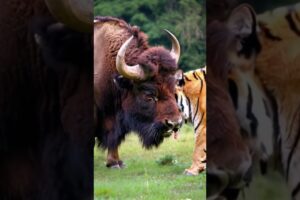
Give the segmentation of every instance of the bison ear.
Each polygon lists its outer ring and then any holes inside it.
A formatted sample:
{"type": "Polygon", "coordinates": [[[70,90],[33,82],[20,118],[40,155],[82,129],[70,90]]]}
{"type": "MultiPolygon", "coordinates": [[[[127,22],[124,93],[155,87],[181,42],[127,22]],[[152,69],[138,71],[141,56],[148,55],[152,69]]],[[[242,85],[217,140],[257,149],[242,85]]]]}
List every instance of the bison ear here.
{"type": "Polygon", "coordinates": [[[182,70],[180,69],[178,69],[175,74],[175,77],[177,81],[177,85],[180,86],[184,85],[184,75],[182,70]]]}
{"type": "Polygon", "coordinates": [[[121,75],[117,75],[113,78],[114,84],[115,84],[117,88],[122,89],[130,89],[134,86],[133,85],[131,80],[126,78],[121,75]]]}

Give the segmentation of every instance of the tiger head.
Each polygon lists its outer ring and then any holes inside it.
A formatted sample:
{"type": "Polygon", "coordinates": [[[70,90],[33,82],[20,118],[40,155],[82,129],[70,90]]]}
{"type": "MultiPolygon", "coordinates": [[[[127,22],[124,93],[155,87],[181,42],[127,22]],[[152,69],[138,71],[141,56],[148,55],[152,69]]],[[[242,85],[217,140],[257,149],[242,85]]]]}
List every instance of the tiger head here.
{"type": "Polygon", "coordinates": [[[177,78],[176,93],[175,95],[177,103],[184,119],[194,123],[202,118],[202,114],[206,111],[206,82],[205,78],[206,72],[206,67],[205,67],[194,70],[183,73],[183,72],[177,74],[177,78]]]}
{"type": "MultiPolygon", "coordinates": [[[[273,151],[273,118],[269,100],[261,81],[256,73],[257,67],[257,59],[263,50],[260,39],[256,15],[252,7],[247,4],[242,4],[231,11],[231,14],[225,22],[214,22],[209,25],[209,41],[207,45],[219,45],[216,47],[209,46],[207,50],[222,51],[212,55],[220,56],[215,59],[220,60],[224,65],[209,65],[212,66],[225,66],[225,69],[218,69],[212,72],[223,70],[223,76],[228,82],[228,89],[234,105],[239,123],[241,129],[244,137],[249,144],[252,152],[257,155],[260,159],[267,160],[273,151]],[[215,44],[214,41],[219,41],[215,44]]],[[[210,53],[208,51],[208,63],[211,63],[210,53]]]]}
{"type": "Polygon", "coordinates": [[[261,46],[257,34],[257,24],[254,9],[253,11],[252,7],[246,4],[242,4],[233,10],[227,21],[226,26],[231,33],[233,38],[231,42],[228,46],[228,56],[229,64],[232,65],[233,70],[236,68],[241,71],[245,72],[249,72],[254,70],[255,66],[255,61],[257,56],[261,50],[261,46]]]}
{"type": "Polygon", "coordinates": [[[299,4],[276,8],[271,12],[267,12],[257,15],[258,27],[258,34],[260,42],[263,47],[261,52],[257,58],[256,63],[258,74],[268,89],[276,95],[280,94],[290,96],[293,92],[297,97],[298,93],[300,72],[299,70],[300,56],[300,50],[299,46],[300,42],[300,2],[299,4]]]}
{"type": "Polygon", "coordinates": [[[189,103],[187,98],[184,93],[184,88],[185,84],[184,75],[183,71],[179,70],[176,75],[177,83],[175,89],[175,95],[176,101],[182,114],[183,119],[186,121],[189,119],[190,114],[189,107],[189,103]]]}

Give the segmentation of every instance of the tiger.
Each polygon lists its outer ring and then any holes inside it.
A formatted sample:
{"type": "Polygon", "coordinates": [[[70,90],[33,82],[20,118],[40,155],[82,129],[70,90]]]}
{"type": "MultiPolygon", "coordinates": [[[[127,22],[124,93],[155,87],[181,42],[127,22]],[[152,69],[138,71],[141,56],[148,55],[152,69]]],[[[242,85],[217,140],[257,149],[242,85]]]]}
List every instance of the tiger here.
{"type": "Polygon", "coordinates": [[[299,90],[300,78],[300,72],[299,68],[300,58],[300,51],[299,47],[300,41],[300,3],[277,8],[257,15],[257,24],[258,28],[257,35],[261,45],[262,49],[256,60],[256,70],[259,78],[271,94],[275,99],[277,105],[278,125],[279,132],[278,145],[281,154],[280,157],[283,168],[284,176],[291,194],[292,199],[300,199],[300,178],[299,174],[300,168],[300,127],[299,123],[300,119],[300,94],[299,90]]]}
{"type": "Polygon", "coordinates": [[[277,133],[275,129],[276,118],[273,108],[272,99],[271,99],[253,70],[255,68],[250,68],[242,70],[242,66],[236,65],[237,66],[229,71],[228,84],[229,93],[232,99],[240,126],[242,136],[248,144],[252,155],[253,163],[259,162],[261,174],[267,174],[268,163],[272,161],[271,159],[274,154],[274,145],[276,142],[277,133]]]}
{"type": "MultiPolygon", "coordinates": [[[[260,14],[256,14],[253,8],[247,4],[243,4],[239,5],[240,11],[238,15],[244,17],[235,28],[236,31],[241,30],[245,31],[251,27],[256,29],[251,40],[245,41],[241,44],[237,44],[237,48],[246,47],[240,50],[240,54],[249,54],[238,62],[243,65],[245,61],[252,59],[249,55],[254,39],[258,41],[257,45],[258,49],[257,54],[254,59],[254,63],[255,69],[249,80],[259,82],[263,87],[257,89],[263,94],[264,88],[274,101],[271,111],[274,113],[274,128],[276,133],[273,140],[275,147],[274,151],[280,151],[278,156],[283,166],[284,177],[291,194],[291,199],[300,199],[300,179],[299,175],[300,167],[300,128],[299,124],[300,116],[300,103],[299,101],[300,95],[299,91],[300,77],[299,65],[300,61],[300,51],[299,47],[300,41],[300,3],[281,7],[266,11],[260,14]],[[248,12],[254,19],[254,24],[253,26],[248,23],[246,17],[248,12]]],[[[244,127],[248,127],[248,131],[252,132],[249,121],[244,123],[244,127]]],[[[257,119],[258,123],[263,124],[265,119],[257,119]]],[[[244,73],[247,67],[243,66],[240,71],[244,73]]],[[[233,9],[232,13],[237,11],[237,9],[233,9]]],[[[248,89],[248,97],[251,96],[248,89]]],[[[240,83],[236,84],[241,87],[240,83]]],[[[243,126],[242,120],[240,125],[243,126]]],[[[236,111],[241,114],[238,110],[236,111]]]]}
{"type": "Polygon", "coordinates": [[[185,169],[184,173],[188,175],[197,175],[206,169],[206,83],[205,78],[206,72],[205,68],[198,69],[186,72],[178,77],[178,83],[176,87],[176,92],[175,96],[178,105],[186,122],[190,122],[193,124],[195,136],[195,143],[192,162],[191,168],[185,169]]]}
{"type": "MultiPolygon", "coordinates": [[[[219,198],[236,199],[240,191],[250,184],[253,171],[251,170],[256,164],[256,158],[262,163],[266,163],[273,154],[274,131],[273,122],[274,119],[270,100],[255,72],[255,60],[260,51],[259,41],[256,37],[256,21],[250,7],[246,6],[241,6],[234,9],[230,14],[226,21],[212,21],[208,28],[208,38],[207,42],[208,50],[207,64],[209,69],[207,79],[209,89],[213,88],[217,88],[212,98],[212,92],[208,89],[208,102],[209,108],[208,110],[209,122],[214,120],[214,124],[208,123],[208,145],[209,149],[208,166],[207,173],[208,171],[209,198],[214,199],[219,198]],[[223,93],[227,93],[231,98],[231,103],[229,102],[227,96],[223,93]],[[222,111],[219,105],[212,105],[213,103],[220,104],[224,107],[222,111]],[[211,101],[215,98],[219,98],[219,101],[211,101]],[[219,87],[212,87],[213,83],[219,87]],[[210,109],[219,109],[218,112],[210,109]],[[219,92],[224,88],[225,92],[219,92]],[[232,117],[232,121],[226,119],[232,117]]],[[[265,172],[265,166],[261,165],[262,171],[265,172]]]]}

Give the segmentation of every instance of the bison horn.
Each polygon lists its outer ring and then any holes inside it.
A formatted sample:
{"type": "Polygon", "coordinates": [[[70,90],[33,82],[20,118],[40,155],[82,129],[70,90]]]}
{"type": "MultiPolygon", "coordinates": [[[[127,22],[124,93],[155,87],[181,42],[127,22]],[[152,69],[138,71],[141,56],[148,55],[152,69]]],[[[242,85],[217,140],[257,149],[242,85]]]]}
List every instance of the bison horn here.
{"type": "Polygon", "coordinates": [[[45,2],[48,8],[55,18],[70,27],[76,30],[86,32],[91,32],[93,29],[93,1],[91,0],[45,0],[45,2]]]}
{"type": "Polygon", "coordinates": [[[125,56],[126,50],[128,47],[130,43],[133,38],[133,36],[131,36],[121,47],[118,52],[116,59],[116,66],[117,70],[120,74],[126,78],[134,80],[145,80],[146,77],[144,72],[142,68],[138,64],[133,66],[130,66],[126,64],[125,60],[125,56]]]}
{"type": "Polygon", "coordinates": [[[163,29],[168,33],[168,35],[172,42],[172,48],[170,53],[173,58],[174,58],[176,62],[177,64],[180,56],[180,44],[176,37],[169,31],[167,29],[163,29]]]}

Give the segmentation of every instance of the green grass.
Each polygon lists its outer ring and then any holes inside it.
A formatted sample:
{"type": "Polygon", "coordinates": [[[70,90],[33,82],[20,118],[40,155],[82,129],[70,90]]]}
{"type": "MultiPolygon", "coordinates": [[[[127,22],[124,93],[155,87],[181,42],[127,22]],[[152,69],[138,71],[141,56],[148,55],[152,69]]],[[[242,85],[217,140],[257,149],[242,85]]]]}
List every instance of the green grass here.
{"type": "Polygon", "coordinates": [[[282,175],[277,171],[275,171],[271,169],[269,169],[267,175],[262,176],[259,172],[259,170],[254,171],[256,172],[251,183],[249,187],[244,189],[244,195],[242,194],[240,195],[239,200],[246,200],[261,199],[282,200],[291,199],[290,194],[286,185],[286,183],[282,175]]]}
{"type": "Polygon", "coordinates": [[[184,169],[191,165],[192,154],[194,146],[194,135],[191,127],[184,126],[178,139],[168,138],[156,149],[147,150],[143,149],[136,135],[131,133],[120,147],[120,157],[125,163],[127,167],[121,170],[117,169],[106,169],[105,162],[106,152],[95,147],[94,154],[94,200],[108,199],[133,200],[166,200],[170,199],[175,200],[201,200],[206,198],[206,177],[204,172],[198,176],[187,176],[183,174],[184,169]]]}

